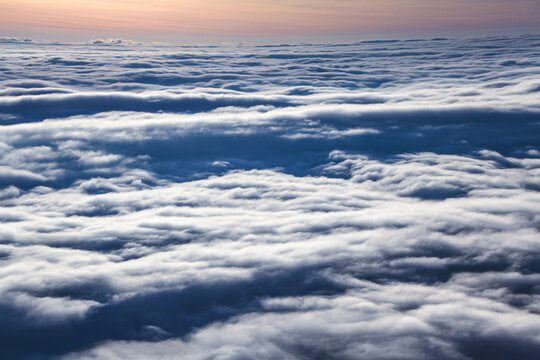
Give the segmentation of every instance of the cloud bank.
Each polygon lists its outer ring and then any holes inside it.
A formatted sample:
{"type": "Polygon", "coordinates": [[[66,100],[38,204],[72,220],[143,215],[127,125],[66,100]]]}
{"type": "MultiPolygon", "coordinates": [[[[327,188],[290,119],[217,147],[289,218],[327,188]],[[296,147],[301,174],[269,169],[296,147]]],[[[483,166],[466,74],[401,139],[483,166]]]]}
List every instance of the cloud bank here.
{"type": "Polygon", "coordinates": [[[114,42],[77,45],[6,41],[1,44],[0,109],[0,357],[14,359],[436,359],[537,359],[540,355],[540,108],[537,97],[540,89],[539,36],[530,35],[513,38],[449,39],[361,42],[353,44],[216,47],[177,47],[114,42]]]}

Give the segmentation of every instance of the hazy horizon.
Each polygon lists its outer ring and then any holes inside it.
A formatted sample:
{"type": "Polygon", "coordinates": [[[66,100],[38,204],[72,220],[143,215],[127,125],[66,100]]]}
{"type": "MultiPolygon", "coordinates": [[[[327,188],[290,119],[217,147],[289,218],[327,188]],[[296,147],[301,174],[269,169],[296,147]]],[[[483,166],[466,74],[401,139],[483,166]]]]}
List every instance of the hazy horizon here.
{"type": "Polygon", "coordinates": [[[540,34],[540,29],[517,27],[512,27],[505,29],[484,29],[476,31],[429,32],[423,33],[414,32],[406,33],[352,34],[330,36],[325,35],[268,37],[254,36],[220,36],[203,36],[199,35],[187,36],[179,36],[171,38],[144,38],[117,36],[89,36],[84,38],[48,37],[37,34],[20,34],[0,33],[0,42],[54,44],[78,45],[85,44],[96,44],[101,43],[111,45],[115,43],[125,45],[144,45],[151,46],[155,45],[170,46],[254,46],[267,45],[271,46],[311,44],[349,44],[374,41],[408,41],[434,39],[467,39],[497,37],[510,37],[540,34]]]}
{"type": "Polygon", "coordinates": [[[160,0],[151,2],[144,0],[104,1],[100,0],[63,2],[55,0],[42,1],[30,0],[7,1],[0,0],[0,35],[10,37],[28,37],[47,40],[70,41],[88,41],[97,38],[123,38],[146,42],[218,44],[224,42],[269,43],[290,42],[327,42],[375,39],[427,37],[432,36],[480,36],[508,34],[513,35],[540,31],[540,2],[533,0],[520,0],[516,1],[496,0],[457,1],[440,3],[424,0],[413,0],[406,2],[395,0],[372,2],[361,0],[351,0],[334,3],[322,0],[295,0],[290,2],[261,0],[251,2],[243,0],[218,1],[214,0],[203,2],[191,0],[180,1],[160,0]]]}

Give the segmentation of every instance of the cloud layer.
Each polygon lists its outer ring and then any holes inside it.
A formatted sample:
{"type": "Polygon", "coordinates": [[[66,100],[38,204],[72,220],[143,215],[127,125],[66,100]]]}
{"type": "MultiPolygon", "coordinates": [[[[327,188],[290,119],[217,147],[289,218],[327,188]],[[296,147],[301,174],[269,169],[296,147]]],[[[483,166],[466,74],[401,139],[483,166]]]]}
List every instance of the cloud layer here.
{"type": "Polygon", "coordinates": [[[285,45],[277,47],[174,47],[111,41],[80,45],[36,43],[11,39],[2,43],[0,87],[0,356],[15,359],[146,359],[157,358],[208,359],[537,359],[540,355],[540,192],[540,62],[540,37],[532,35],[512,38],[364,42],[346,45],[285,45]]]}

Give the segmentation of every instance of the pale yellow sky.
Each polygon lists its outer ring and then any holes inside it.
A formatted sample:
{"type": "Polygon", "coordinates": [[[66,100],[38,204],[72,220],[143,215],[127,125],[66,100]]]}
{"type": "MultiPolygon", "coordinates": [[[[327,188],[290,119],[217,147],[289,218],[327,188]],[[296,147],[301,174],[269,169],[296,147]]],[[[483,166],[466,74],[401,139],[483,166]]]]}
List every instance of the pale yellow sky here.
{"type": "Polygon", "coordinates": [[[427,30],[513,26],[540,23],[540,0],[435,0],[333,0],[128,0],[0,0],[0,35],[8,33],[78,34],[82,36],[89,34],[129,35],[168,34],[239,35],[326,34],[350,34],[368,32],[427,30]]]}

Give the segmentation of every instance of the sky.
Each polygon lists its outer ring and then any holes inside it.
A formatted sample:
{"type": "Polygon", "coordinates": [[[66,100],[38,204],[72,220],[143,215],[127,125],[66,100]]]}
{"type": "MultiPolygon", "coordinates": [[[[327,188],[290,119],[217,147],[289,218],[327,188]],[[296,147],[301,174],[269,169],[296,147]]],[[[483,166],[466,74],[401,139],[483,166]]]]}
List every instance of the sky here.
{"type": "Polygon", "coordinates": [[[540,22],[540,2],[536,0],[465,0],[443,1],[419,0],[343,0],[339,1],[319,0],[151,0],[73,0],[68,2],[60,0],[0,0],[0,36],[28,36],[36,38],[68,40],[88,40],[98,37],[122,37],[154,41],[225,37],[236,39],[255,37],[269,39],[277,39],[291,37],[333,37],[360,36],[364,38],[383,35],[452,33],[461,31],[472,32],[482,32],[534,31],[540,22]]]}

